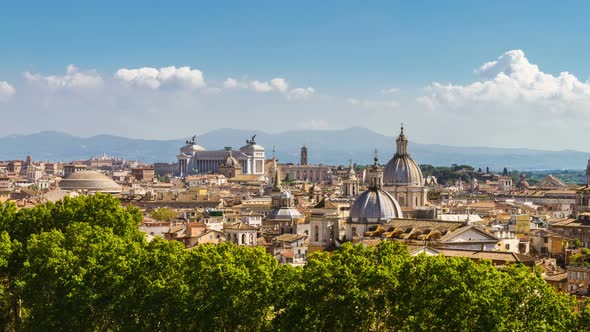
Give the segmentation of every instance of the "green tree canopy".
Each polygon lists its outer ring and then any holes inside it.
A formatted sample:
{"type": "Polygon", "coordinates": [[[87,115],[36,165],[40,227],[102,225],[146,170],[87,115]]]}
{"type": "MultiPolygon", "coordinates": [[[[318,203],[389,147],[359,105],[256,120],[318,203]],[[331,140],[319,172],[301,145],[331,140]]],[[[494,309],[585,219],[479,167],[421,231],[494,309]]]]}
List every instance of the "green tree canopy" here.
{"type": "Polygon", "coordinates": [[[96,195],[43,204],[33,209],[17,210],[14,205],[0,205],[0,320],[3,330],[102,331],[114,330],[263,331],[568,331],[589,329],[590,310],[582,305],[580,313],[574,313],[574,299],[569,295],[556,292],[528,267],[510,266],[500,270],[487,261],[475,262],[467,259],[425,255],[411,256],[403,243],[385,241],[374,247],[346,243],[334,252],[313,253],[304,267],[279,266],[276,259],[259,247],[236,246],[230,243],[219,245],[202,245],[187,251],[179,242],[156,239],[148,244],[137,228],[142,216],[136,208],[122,208],[117,200],[107,195],[96,195]]]}
{"type": "Polygon", "coordinates": [[[170,221],[177,218],[177,213],[173,210],[169,208],[165,207],[161,207],[161,208],[156,209],[151,213],[151,217],[159,221],[170,221]]]}

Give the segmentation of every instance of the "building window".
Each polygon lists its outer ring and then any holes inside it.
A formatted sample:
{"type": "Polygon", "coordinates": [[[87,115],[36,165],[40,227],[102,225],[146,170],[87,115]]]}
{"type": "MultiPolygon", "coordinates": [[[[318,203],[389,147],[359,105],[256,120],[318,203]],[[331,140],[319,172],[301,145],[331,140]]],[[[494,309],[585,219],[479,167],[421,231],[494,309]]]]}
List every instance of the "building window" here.
{"type": "Polygon", "coordinates": [[[314,227],[314,241],[318,242],[319,240],[319,228],[316,224],[314,227]]]}

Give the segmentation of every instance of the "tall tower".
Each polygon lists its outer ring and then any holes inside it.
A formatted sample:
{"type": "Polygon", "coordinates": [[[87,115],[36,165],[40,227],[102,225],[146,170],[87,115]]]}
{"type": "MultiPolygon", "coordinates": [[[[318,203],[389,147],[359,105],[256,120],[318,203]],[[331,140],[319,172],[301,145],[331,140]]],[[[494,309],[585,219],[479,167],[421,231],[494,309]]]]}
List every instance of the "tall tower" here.
{"type": "Polygon", "coordinates": [[[303,165],[307,165],[308,163],[308,153],[307,148],[304,143],[301,149],[301,159],[300,164],[303,165]]]}
{"type": "Polygon", "coordinates": [[[587,164],[586,175],[586,183],[589,188],[590,186],[590,159],[589,159],[587,164]]]}

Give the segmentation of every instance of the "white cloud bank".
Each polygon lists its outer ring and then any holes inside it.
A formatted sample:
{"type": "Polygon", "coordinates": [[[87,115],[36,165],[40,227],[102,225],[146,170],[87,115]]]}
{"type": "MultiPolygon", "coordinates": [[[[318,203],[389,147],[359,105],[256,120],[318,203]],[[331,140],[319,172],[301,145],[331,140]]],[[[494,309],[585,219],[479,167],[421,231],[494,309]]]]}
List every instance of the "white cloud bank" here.
{"type": "Polygon", "coordinates": [[[224,88],[229,89],[248,89],[255,92],[262,93],[278,92],[284,95],[289,99],[306,99],[314,95],[315,89],[311,87],[290,89],[289,84],[285,78],[274,78],[269,81],[261,81],[257,80],[249,81],[241,81],[235,78],[229,77],[223,83],[224,88]]]}
{"type": "Polygon", "coordinates": [[[522,50],[511,50],[503,54],[494,61],[487,62],[475,71],[479,76],[481,80],[467,85],[460,85],[433,83],[426,88],[431,94],[417,98],[419,102],[431,108],[443,107],[458,108],[473,105],[477,103],[489,103],[516,106],[516,103],[540,103],[552,107],[567,107],[567,104],[575,104],[581,102],[590,105],[590,81],[582,82],[573,75],[567,72],[562,72],[556,76],[542,72],[537,65],[530,63],[522,50]]]}
{"type": "Polygon", "coordinates": [[[102,86],[103,82],[103,78],[95,70],[81,71],[74,65],[71,64],[67,66],[65,75],[60,76],[58,75],[54,75],[44,76],[40,74],[34,74],[28,71],[23,73],[23,75],[26,81],[38,84],[51,89],[90,89],[102,86]]]}
{"type": "Polygon", "coordinates": [[[0,101],[5,101],[11,98],[16,92],[16,90],[12,85],[5,81],[0,81],[0,101]]]}
{"type": "Polygon", "coordinates": [[[206,83],[202,72],[197,69],[192,69],[187,66],[177,68],[173,66],[158,68],[145,67],[136,69],[128,69],[124,68],[120,69],[115,73],[114,78],[129,86],[133,86],[145,88],[156,89],[166,85],[173,85],[195,89],[206,87],[206,83]]]}

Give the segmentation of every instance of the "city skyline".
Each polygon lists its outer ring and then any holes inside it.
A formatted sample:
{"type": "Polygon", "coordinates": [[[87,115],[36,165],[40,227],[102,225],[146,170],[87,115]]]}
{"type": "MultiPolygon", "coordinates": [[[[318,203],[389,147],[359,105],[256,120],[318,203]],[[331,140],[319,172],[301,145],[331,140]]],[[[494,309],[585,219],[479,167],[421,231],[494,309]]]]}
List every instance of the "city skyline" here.
{"type": "Polygon", "coordinates": [[[337,129],[361,126],[392,137],[403,120],[411,130],[415,142],[468,146],[521,147],[555,150],[572,149],[587,151],[585,125],[590,104],[590,69],[584,61],[588,46],[583,42],[584,19],[580,5],[571,7],[538,2],[479,4],[457,1],[444,4],[391,2],[360,5],[346,2],[336,5],[307,2],[296,5],[261,3],[248,7],[236,2],[202,5],[166,4],[91,6],[65,2],[6,5],[0,16],[1,26],[7,33],[0,37],[4,55],[0,65],[0,110],[6,135],[56,130],[82,136],[105,134],[151,139],[173,139],[226,127],[278,133],[298,129],[337,129]]]}

